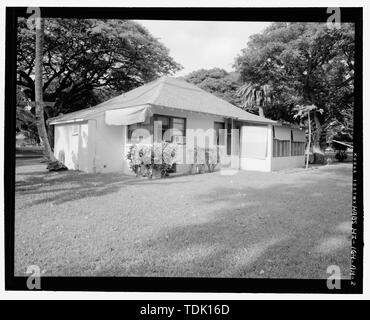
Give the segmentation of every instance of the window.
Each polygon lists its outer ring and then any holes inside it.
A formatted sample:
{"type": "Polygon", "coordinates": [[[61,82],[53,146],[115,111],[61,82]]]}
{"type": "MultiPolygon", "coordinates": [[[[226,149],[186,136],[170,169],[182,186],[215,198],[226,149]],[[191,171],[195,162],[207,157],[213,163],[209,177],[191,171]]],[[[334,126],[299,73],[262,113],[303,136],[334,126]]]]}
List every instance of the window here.
{"type": "Polygon", "coordinates": [[[178,130],[183,134],[181,135],[185,136],[185,119],[183,118],[173,118],[173,128],[178,130]]]}
{"type": "Polygon", "coordinates": [[[158,115],[154,115],[154,127],[156,127],[157,123],[161,121],[161,127],[162,127],[161,131],[158,135],[160,140],[164,140],[169,142],[173,141],[179,144],[184,144],[185,142],[186,130],[186,119],[184,118],[173,117],[158,115]],[[171,136],[167,138],[165,136],[166,131],[170,129],[177,129],[175,130],[166,134],[171,136]]]}
{"type": "Polygon", "coordinates": [[[151,123],[147,124],[143,123],[138,123],[136,124],[128,125],[128,141],[131,143],[141,143],[142,141],[153,133],[153,127],[151,123]],[[134,131],[138,129],[144,129],[148,131],[146,132],[144,131],[136,132],[134,139],[132,136],[134,131]]]}
{"type": "Polygon", "coordinates": [[[215,134],[214,141],[216,145],[223,145],[224,143],[224,132],[220,130],[224,130],[225,126],[225,123],[223,122],[215,122],[214,125],[215,134]]]}
{"type": "Polygon", "coordinates": [[[231,140],[232,132],[232,124],[228,122],[227,125],[226,133],[227,135],[227,155],[231,155],[231,142],[232,138],[231,140]]]}
{"type": "Polygon", "coordinates": [[[174,142],[176,142],[180,144],[184,144],[185,143],[186,129],[185,119],[183,118],[172,118],[172,128],[177,130],[173,132],[173,138],[174,142]]]}
{"type": "Polygon", "coordinates": [[[171,133],[171,139],[167,139],[168,142],[173,141],[180,144],[185,144],[186,128],[186,119],[184,118],[171,117],[162,115],[154,115],[151,119],[150,123],[141,123],[133,124],[128,126],[128,139],[129,143],[142,143],[145,138],[146,140],[145,143],[150,143],[154,142],[152,136],[157,127],[159,129],[158,123],[162,124],[161,125],[161,132],[156,133],[158,138],[159,136],[159,141],[163,140],[165,132],[170,129],[175,129],[177,130],[171,133]],[[133,132],[138,129],[144,129],[148,131],[146,132],[144,131],[135,133],[136,138],[137,139],[133,140],[133,132]],[[146,138],[150,137],[150,141],[146,138]]]}
{"type": "Polygon", "coordinates": [[[169,128],[170,130],[170,117],[162,116],[155,115],[154,118],[154,122],[160,122],[161,124],[161,135],[160,133],[161,140],[163,140],[164,134],[169,128]]]}

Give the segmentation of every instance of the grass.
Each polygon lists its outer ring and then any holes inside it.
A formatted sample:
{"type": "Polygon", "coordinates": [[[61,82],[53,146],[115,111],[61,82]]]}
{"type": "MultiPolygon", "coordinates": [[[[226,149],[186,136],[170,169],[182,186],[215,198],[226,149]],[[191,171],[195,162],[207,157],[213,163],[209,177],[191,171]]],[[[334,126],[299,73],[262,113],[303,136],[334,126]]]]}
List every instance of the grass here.
{"type": "Polygon", "coordinates": [[[54,276],[161,276],[294,278],[327,278],[327,267],[334,264],[340,266],[343,278],[350,277],[352,166],[348,163],[307,169],[295,169],[272,173],[240,172],[233,176],[222,176],[216,173],[152,180],[131,177],[120,174],[87,174],[73,171],[46,173],[44,164],[32,159],[17,159],[15,217],[15,275],[24,275],[28,265],[39,265],[44,275],[54,276]]]}
{"type": "Polygon", "coordinates": [[[31,157],[42,157],[43,155],[43,147],[37,146],[17,146],[16,149],[16,157],[26,157],[24,158],[31,157]]]}

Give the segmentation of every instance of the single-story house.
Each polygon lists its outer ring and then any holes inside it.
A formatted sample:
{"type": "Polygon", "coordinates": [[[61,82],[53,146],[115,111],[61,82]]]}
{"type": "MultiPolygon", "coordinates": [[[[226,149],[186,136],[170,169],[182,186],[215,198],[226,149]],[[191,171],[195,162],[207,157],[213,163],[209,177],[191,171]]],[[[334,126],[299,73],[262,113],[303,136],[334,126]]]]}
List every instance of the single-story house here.
{"type": "MultiPolygon", "coordinates": [[[[182,80],[170,77],[163,77],[113,98],[94,107],[58,116],[49,120],[49,124],[54,126],[54,155],[69,168],[89,172],[111,172],[118,171],[131,173],[126,156],[130,146],[138,140],[133,139],[134,129],[146,129],[150,134],[141,137],[141,143],[153,143],[153,134],[157,129],[154,124],[160,122],[162,133],[167,129],[176,129],[177,135],[171,138],[181,149],[185,147],[191,133],[198,146],[210,146],[223,145],[228,155],[236,155],[239,161],[235,164],[238,169],[247,170],[270,171],[294,167],[303,167],[306,137],[303,131],[288,126],[284,126],[272,120],[249,113],[197,87],[182,80]],[[198,136],[205,132],[209,133],[209,129],[214,129],[214,134],[207,135],[207,140],[198,136]],[[233,129],[239,129],[237,137],[233,133],[233,129]],[[218,132],[224,132],[221,139],[218,132]]],[[[177,171],[186,171],[186,164],[176,166],[177,171]]]]}

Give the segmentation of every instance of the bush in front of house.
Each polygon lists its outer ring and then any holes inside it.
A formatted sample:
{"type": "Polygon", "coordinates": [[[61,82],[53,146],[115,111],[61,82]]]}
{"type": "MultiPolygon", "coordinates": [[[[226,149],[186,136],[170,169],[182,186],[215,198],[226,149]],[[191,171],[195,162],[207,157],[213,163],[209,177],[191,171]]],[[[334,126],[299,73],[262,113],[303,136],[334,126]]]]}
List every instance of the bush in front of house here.
{"type": "Polygon", "coordinates": [[[159,154],[154,157],[158,160],[154,162],[153,169],[158,171],[161,173],[161,177],[162,177],[166,176],[173,166],[175,162],[176,158],[177,149],[177,145],[173,143],[170,143],[163,141],[161,143],[157,143],[158,145],[156,148],[156,142],[153,146],[154,150],[162,150],[162,161],[158,161],[160,160],[160,154],[159,154]]]}
{"type": "MultiPolygon", "coordinates": [[[[150,178],[157,176],[166,177],[176,161],[177,148],[176,144],[163,141],[158,143],[154,143],[153,145],[143,144],[134,144],[131,146],[127,155],[129,162],[130,169],[138,176],[142,176],[150,178]]],[[[213,172],[218,164],[218,147],[206,148],[196,147],[194,150],[194,165],[196,169],[196,173],[213,172]]]]}
{"type": "Polygon", "coordinates": [[[141,159],[139,155],[139,149],[138,145],[135,144],[130,146],[129,151],[127,154],[127,158],[129,161],[129,165],[131,170],[138,176],[140,166],[141,162],[141,159]]]}
{"type": "Polygon", "coordinates": [[[162,141],[153,145],[141,144],[135,144],[131,146],[127,155],[129,162],[130,169],[138,176],[145,176],[151,179],[156,173],[162,177],[166,176],[171,169],[176,159],[176,152],[177,148],[175,144],[162,141]]]}
{"type": "Polygon", "coordinates": [[[218,148],[216,147],[212,147],[214,148],[207,148],[205,152],[205,156],[206,164],[208,168],[209,172],[211,172],[215,171],[215,169],[218,163],[218,148]]]}
{"type": "Polygon", "coordinates": [[[213,172],[215,169],[218,163],[218,149],[217,147],[205,148],[197,147],[195,148],[194,149],[194,164],[196,167],[196,172],[199,173],[204,173],[208,168],[208,172],[213,172]]]}

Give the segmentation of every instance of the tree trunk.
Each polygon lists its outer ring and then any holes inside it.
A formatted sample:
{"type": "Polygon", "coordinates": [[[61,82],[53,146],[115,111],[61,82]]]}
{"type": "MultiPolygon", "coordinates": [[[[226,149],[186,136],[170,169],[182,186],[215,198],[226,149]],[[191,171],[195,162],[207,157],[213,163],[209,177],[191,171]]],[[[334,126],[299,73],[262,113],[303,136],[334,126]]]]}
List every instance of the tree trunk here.
{"type": "Polygon", "coordinates": [[[259,116],[264,117],[264,111],[262,106],[260,106],[258,107],[259,115],[259,116]]]}
{"type": "Polygon", "coordinates": [[[42,141],[44,146],[44,153],[50,162],[56,161],[56,158],[55,158],[49,143],[48,136],[45,124],[44,116],[43,95],[43,70],[42,66],[43,54],[43,47],[44,25],[44,21],[41,17],[35,19],[40,19],[40,24],[36,23],[36,41],[35,64],[35,99],[36,107],[35,111],[36,121],[39,137],[42,141]]]}
{"type": "Polygon", "coordinates": [[[313,153],[314,151],[314,163],[318,164],[319,162],[320,164],[324,163],[324,152],[322,149],[320,141],[321,140],[322,126],[320,122],[320,120],[318,116],[317,111],[314,111],[314,115],[315,127],[316,127],[314,139],[313,144],[314,148],[313,153]]]}
{"type": "Polygon", "coordinates": [[[306,169],[308,168],[309,162],[310,151],[311,143],[311,126],[310,111],[308,111],[308,124],[309,128],[308,141],[307,152],[306,165],[306,169]]]}

